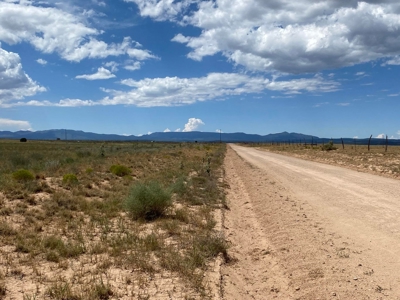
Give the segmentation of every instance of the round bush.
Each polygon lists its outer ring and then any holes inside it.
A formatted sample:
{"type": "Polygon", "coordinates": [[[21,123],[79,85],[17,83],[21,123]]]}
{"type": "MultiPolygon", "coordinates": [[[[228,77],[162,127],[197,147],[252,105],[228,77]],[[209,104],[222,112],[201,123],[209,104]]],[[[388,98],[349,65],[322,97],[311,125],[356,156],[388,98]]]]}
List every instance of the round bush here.
{"type": "Polygon", "coordinates": [[[70,164],[74,162],[74,159],[70,157],[68,157],[65,159],[65,163],[70,164]]]}
{"type": "Polygon", "coordinates": [[[139,219],[152,220],[164,215],[167,209],[172,206],[171,196],[170,192],[166,190],[157,182],[150,182],[148,183],[138,183],[132,187],[130,193],[125,201],[125,204],[128,211],[134,219],[139,219]]]}
{"type": "Polygon", "coordinates": [[[110,169],[111,173],[112,173],[120,177],[122,177],[130,174],[131,172],[131,171],[128,167],[121,165],[112,165],[110,169]]]}
{"type": "Polygon", "coordinates": [[[35,177],[34,176],[31,172],[27,170],[22,169],[17,171],[12,174],[13,179],[17,180],[18,181],[30,181],[34,180],[35,177]]]}
{"type": "Polygon", "coordinates": [[[78,177],[77,179],[76,175],[72,174],[67,174],[63,176],[63,184],[71,185],[73,184],[77,184],[78,182],[78,177]]]}
{"type": "Polygon", "coordinates": [[[328,151],[337,150],[338,148],[334,146],[333,142],[331,140],[329,143],[322,146],[321,145],[321,150],[324,151],[328,151]]]}

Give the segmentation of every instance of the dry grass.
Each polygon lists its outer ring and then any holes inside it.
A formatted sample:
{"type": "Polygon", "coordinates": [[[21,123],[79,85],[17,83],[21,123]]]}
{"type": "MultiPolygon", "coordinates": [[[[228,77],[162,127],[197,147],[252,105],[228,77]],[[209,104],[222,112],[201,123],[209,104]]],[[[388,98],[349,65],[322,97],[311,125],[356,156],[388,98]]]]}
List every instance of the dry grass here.
{"type": "Polygon", "coordinates": [[[207,266],[219,253],[226,254],[227,245],[216,229],[213,214],[223,206],[224,197],[221,178],[225,146],[216,144],[108,143],[84,142],[34,142],[0,141],[0,187],[0,299],[152,299],[156,298],[193,299],[210,297],[204,278],[207,266]],[[126,209],[125,202],[133,186],[154,181],[172,194],[172,205],[150,222],[143,219],[135,220],[126,209]],[[22,169],[27,170],[35,176],[35,180],[15,180],[12,173],[22,169]],[[130,171],[123,174],[115,172],[115,166],[123,166],[130,171]]]}
{"type": "Polygon", "coordinates": [[[267,144],[248,144],[245,146],[252,146],[264,150],[318,162],[341,166],[359,171],[382,175],[388,177],[400,179],[400,146],[389,146],[386,153],[384,146],[371,146],[368,152],[368,145],[345,145],[344,150],[341,145],[334,145],[338,150],[326,151],[321,151],[321,145],[312,147],[298,144],[294,144],[290,145],[286,144],[275,145],[267,144]]]}

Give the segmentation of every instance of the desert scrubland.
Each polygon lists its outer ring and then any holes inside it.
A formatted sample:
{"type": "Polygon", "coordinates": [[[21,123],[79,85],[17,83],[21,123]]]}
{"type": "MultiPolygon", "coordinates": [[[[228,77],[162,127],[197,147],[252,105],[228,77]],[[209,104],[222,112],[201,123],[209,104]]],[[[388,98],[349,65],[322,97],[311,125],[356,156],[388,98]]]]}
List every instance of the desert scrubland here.
{"type": "Polygon", "coordinates": [[[223,191],[222,168],[225,146],[218,144],[125,142],[118,143],[47,141],[30,141],[26,143],[2,140],[0,147],[0,299],[196,299],[211,298],[220,279],[206,273],[215,265],[218,255],[226,254],[227,245],[220,231],[221,209],[225,202],[225,196],[223,191]]]}

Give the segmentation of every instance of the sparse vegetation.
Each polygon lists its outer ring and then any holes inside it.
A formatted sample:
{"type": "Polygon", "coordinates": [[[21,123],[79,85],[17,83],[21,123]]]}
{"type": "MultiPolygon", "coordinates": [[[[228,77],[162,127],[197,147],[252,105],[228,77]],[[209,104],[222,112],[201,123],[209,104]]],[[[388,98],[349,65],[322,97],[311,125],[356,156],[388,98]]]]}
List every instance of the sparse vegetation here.
{"type": "Polygon", "coordinates": [[[85,142],[80,143],[53,141],[45,142],[31,141],[27,144],[2,140],[0,144],[1,157],[0,162],[0,243],[1,251],[0,274],[6,274],[0,280],[0,299],[20,293],[8,285],[16,276],[27,284],[21,299],[76,299],[83,300],[106,299],[118,299],[126,295],[132,298],[145,298],[156,290],[167,297],[207,298],[208,289],[203,281],[208,262],[220,253],[226,253],[227,244],[215,229],[214,212],[224,200],[221,179],[225,147],[217,144],[185,143],[178,144],[146,143],[107,143],[85,142]],[[159,281],[163,278],[172,278],[175,285],[161,288],[159,281]],[[1,295],[2,287],[8,295],[1,295]]]}

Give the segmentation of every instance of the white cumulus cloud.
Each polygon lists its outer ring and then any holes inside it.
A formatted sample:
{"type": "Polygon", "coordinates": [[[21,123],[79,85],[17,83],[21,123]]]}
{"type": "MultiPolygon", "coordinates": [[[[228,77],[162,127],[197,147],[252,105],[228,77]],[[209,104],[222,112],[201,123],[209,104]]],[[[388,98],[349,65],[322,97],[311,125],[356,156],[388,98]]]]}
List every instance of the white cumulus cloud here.
{"type": "Polygon", "coordinates": [[[400,2],[391,0],[383,1],[363,0],[334,1],[330,0],[282,0],[276,1],[248,0],[205,0],[201,1],[147,0],[124,0],[128,2],[133,2],[138,6],[141,16],[149,17],[159,21],[171,20],[183,25],[195,26],[200,30],[198,35],[186,36],[179,32],[172,40],[186,45],[189,49],[188,57],[195,60],[200,60],[204,57],[219,53],[225,56],[228,61],[254,71],[281,72],[295,74],[313,72],[329,69],[334,69],[380,59],[387,60],[386,64],[400,64],[400,2]],[[196,3],[198,7],[189,13],[185,12],[191,3],[196,3]]]}
{"type": "Polygon", "coordinates": [[[15,130],[32,130],[31,125],[28,121],[14,120],[10,119],[0,118],[0,130],[14,131],[15,130]]]}
{"type": "Polygon", "coordinates": [[[189,132],[194,131],[200,127],[201,125],[205,125],[205,123],[200,119],[194,118],[190,118],[186,124],[185,125],[183,132],[189,132]]]}
{"type": "Polygon", "coordinates": [[[170,132],[172,131],[168,128],[167,128],[162,132],[170,132]]]}
{"type": "Polygon", "coordinates": [[[59,8],[47,6],[39,6],[41,2],[21,1],[4,1],[0,3],[0,40],[12,45],[24,42],[30,43],[36,50],[46,53],[57,53],[65,60],[78,62],[86,58],[105,58],[109,56],[114,56],[127,55],[132,58],[143,60],[153,58],[157,58],[148,51],[140,48],[140,44],[133,41],[129,37],[125,37],[121,43],[114,43],[108,44],[96,38],[103,33],[101,31],[89,26],[87,20],[88,16],[88,12],[72,14],[59,8]]]}
{"type": "Polygon", "coordinates": [[[39,92],[43,92],[47,90],[40,86],[35,82],[24,72],[22,67],[21,60],[18,54],[11,52],[9,52],[1,48],[1,43],[0,45],[0,105],[3,105],[11,101],[16,100],[22,99],[25,97],[34,95],[39,92]]]}
{"type": "Polygon", "coordinates": [[[47,63],[47,61],[43,59],[37,59],[36,62],[42,65],[46,65],[47,63]]]}
{"type": "Polygon", "coordinates": [[[150,17],[155,19],[159,21],[174,19],[183,11],[188,8],[191,3],[194,3],[198,1],[190,0],[177,1],[173,0],[123,0],[126,2],[132,2],[138,5],[140,12],[141,16],[146,17],[150,17]]]}
{"type": "Polygon", "coordinates": [[[379,134],[375,137],[378,138],[382,139],[386,138],[386,136],[383,132],[382,134],[379,134]]]}
{"type": "Polygon", "coordinates": [[[77,79],[96,80],[103,80],[117,77],[108,70],[102,67],[101,66],[95,74],[86,75],[82,75],[76,76],[77,79]]]}
{"type": "Polygon", "coordinates": [[[128,61],[126,65],[125,64],[124,69],[131,71],[139,70],[141,67],[141,63],[139,61],[131,62],[128,61]]]}

